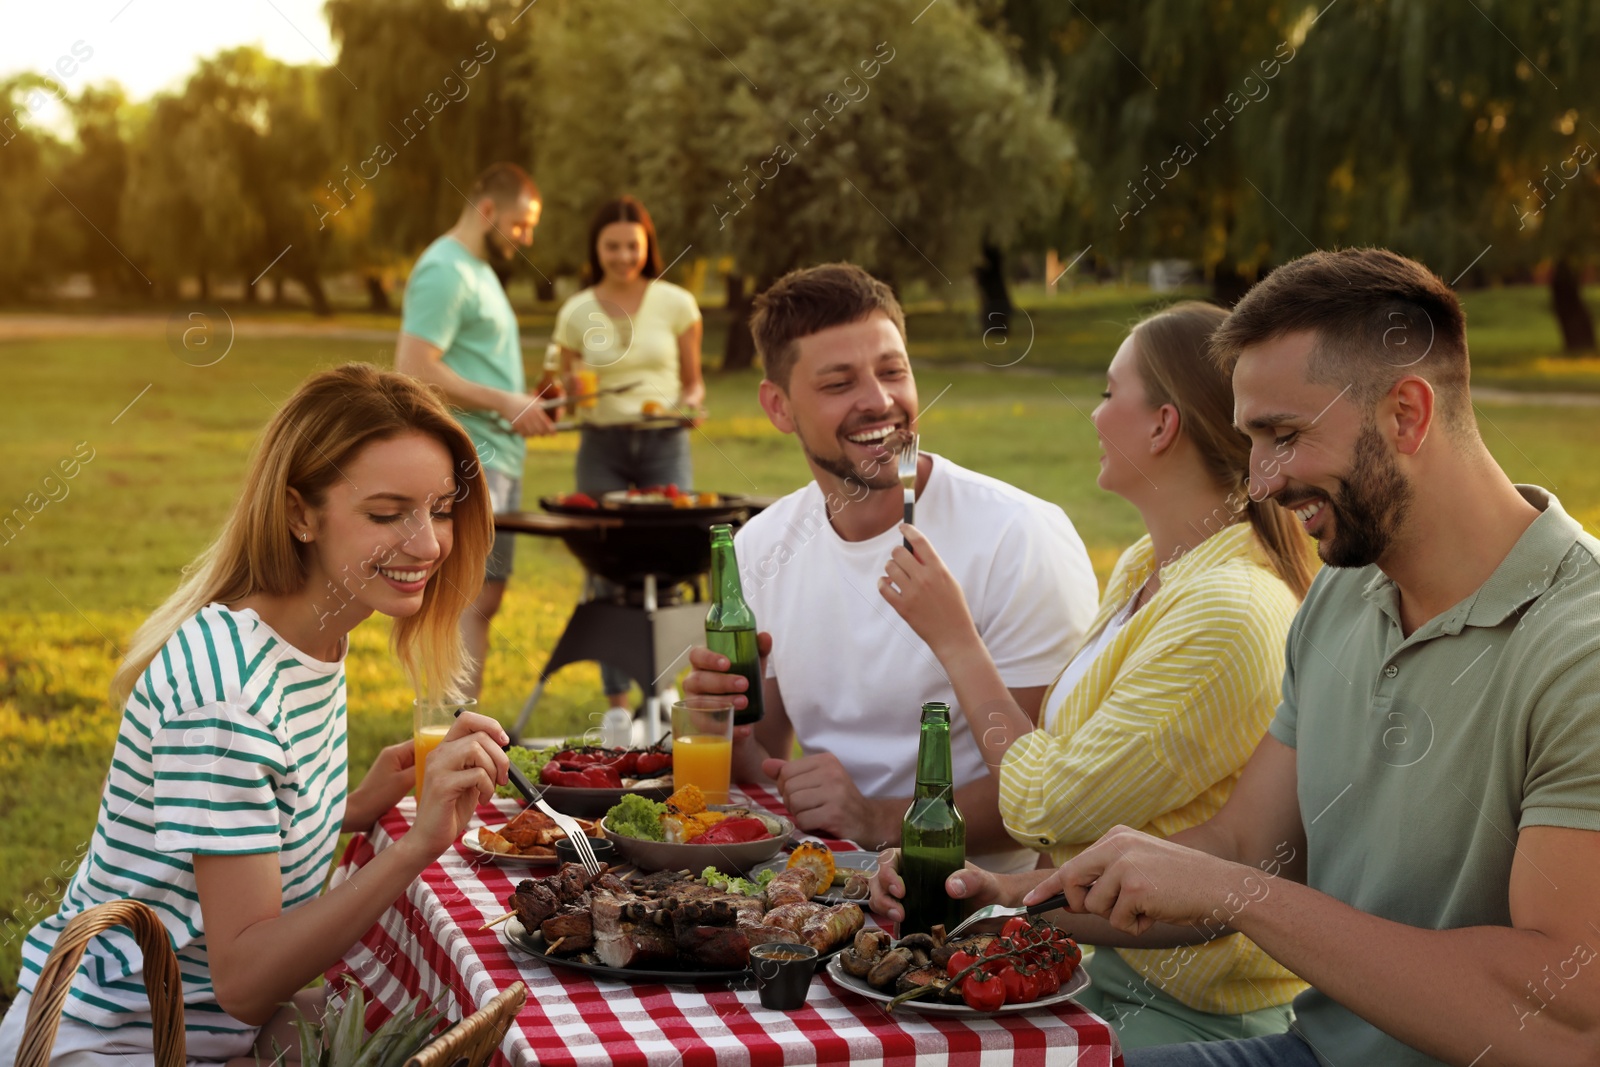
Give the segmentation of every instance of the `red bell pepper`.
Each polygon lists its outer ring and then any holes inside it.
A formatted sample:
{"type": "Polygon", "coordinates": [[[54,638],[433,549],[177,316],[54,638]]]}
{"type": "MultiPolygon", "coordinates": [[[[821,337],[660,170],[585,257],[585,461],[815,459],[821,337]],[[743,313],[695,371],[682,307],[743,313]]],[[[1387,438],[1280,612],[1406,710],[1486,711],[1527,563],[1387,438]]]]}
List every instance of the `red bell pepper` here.
{"type": "Polygon", "coordinates": [[[552,759],[543,766],[540,773],[541,782],[547,785],[584,788],[621,788],[621,777],[609,766],[562,761],[552,759]]]}
{"type": "Polygon", "coordinates": [[[728,844],[748,842],[766,839],[772,836],[766,825],[761,819],[753,817],[732,817],[718,822],[703,833],[690,839],[689,843],[700,844],[728,844]]]}

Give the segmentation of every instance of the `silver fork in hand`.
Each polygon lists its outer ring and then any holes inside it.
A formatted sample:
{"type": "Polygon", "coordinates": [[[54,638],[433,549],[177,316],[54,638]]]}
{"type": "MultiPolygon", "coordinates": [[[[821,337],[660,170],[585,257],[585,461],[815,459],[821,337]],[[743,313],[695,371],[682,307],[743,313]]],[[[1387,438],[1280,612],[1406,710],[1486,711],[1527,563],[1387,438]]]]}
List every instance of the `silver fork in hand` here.
{"type": "MultiPolygon", "coordinates": [[[[918,434],[910,433],[905,435],[900,449],[897,454],[897,468],[904,495],[904,523],[913,524],[915,499],[915,489],[918,471],[918,434]]],[[[912,551],[911,546],[908,540],[903,542],[907,551],[912,551]]]]}

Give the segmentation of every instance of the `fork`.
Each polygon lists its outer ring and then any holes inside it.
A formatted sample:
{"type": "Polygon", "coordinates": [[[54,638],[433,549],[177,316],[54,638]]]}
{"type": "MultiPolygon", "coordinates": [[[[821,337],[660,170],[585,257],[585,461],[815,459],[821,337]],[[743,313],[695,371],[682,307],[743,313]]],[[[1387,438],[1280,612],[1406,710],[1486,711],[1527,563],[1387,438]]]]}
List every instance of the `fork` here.
{"type": "MultiPolygon", "coordinates": [[[[914,432],[905,435],[902,445],[897,454],[897,468],[904,495],[904,522],[909,525],[914,521],[915,489],[918,470],[918,435],[914,432]]],[[[907,539],[903,544],[907,551],[912,551],[910,543],[907,539]]]]}
{"type": "Polygon", "coordinates": [[[556,811],[543,800],[542,793],[526,776],[514,762],[508,766],[508,777],[512,785],[516,787],[530,803],[551,818],[567,835],[572,840],[584,867],[591,877],[597,877],[601,872],[602,866],[597,859],[582,827],[571,817],[556,811]]]}
{"type": "Polygon", "coordinates": [[[978,909],[951,930],[946,933],[946,941],[952,940],[964,930],[983,920],[1024,915],[1031,916],[1066,907],[1066,898],[1063,893],[1026,907],[1009,907],[1002,905],[989,905],[978,909]]]}
{"type": "Polygon", "coordinates": [[[591,877],[598,877],[603,869],[596,857],[583,829],[573,818],[555,810],[541,798],[534,800],[534,806],[552,819],[567,835],[572,840],[584,867],[591,877]]]}

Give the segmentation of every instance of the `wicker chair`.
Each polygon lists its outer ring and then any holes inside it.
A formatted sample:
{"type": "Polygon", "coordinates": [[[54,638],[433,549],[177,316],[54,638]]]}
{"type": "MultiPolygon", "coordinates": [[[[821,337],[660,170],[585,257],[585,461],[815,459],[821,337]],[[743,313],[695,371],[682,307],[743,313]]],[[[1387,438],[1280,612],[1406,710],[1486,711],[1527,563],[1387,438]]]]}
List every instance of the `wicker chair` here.
{"type": "Polygon", "coordinates": [[[184,1067],[186,1056],[181,976],[167,931],[152,908],[136,900],[118,900],[93,907],[72,918],[59,936],[43,968],[31,1000],[15,1067],[47,1067],[58,1031],[65,999],[89,941],[107,929],[121,925],[131,932],[142,949],[145,982],[151,1004],[153,1027],[154,1061],[157,1067],[184,1067]]]}
{"type": "MultiPolygon", "coordinates": [[[[144,976],[152,1010],[154,1058],[155,1067],[185,1067],[186,1053],[181,976],[167,931],[151,907],[136,900],[119,900],[95,906],[74,917],[59,936],[43,968],[32,997],[15,1067],[48,1067],[66,998],[88,943],[102,931],[121,925],[131,932],[142,949],[144,976]]],[[[520,980],[420,1050],[405,1067],[481,1067],[488,1062],[526,1000],[527,988],[520,980]]]]}
{"type": "Polygon", "coordinates": [[[484,1007],[451,1028],[423,1048],[407,1062],[406,1067],[484,1067],[502,1041],[512,1021],[520,1011],[527,998],[527,986],[518,980],[496,996],[484,1007]]]}

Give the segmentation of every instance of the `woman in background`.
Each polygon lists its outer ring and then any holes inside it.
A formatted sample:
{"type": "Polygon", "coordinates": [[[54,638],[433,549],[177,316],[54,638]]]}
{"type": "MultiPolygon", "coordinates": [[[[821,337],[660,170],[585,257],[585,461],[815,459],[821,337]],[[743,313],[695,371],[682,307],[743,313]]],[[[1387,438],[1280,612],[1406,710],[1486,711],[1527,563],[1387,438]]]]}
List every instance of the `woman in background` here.
{"type": "MultiPolygon", "coordinates": [[[[589,225],[587,277],[592,284],[567,300],[558,313],[553,334],[567,393],[582,425],[576,467],[576,489],[597,499],[609,491],[674,484],[685,490],[693,485],[688,429],[683,425],[643,428],[635,424],[654,415],[684,415],[693,423],[706,397],[701,368],[702,318],[695,298],[687,290],[661,279],[661,257],[653,222],[643,204],[629,195],[603,203],[589,225]],[[586,392],[627,388],[584,403],[586,392]]],[[[602,684],[611,707],[628,708],[630,679],[618,669],[602,664],[602,684]]],[[[597,594],[610,595],[616,591],[608,582],[592,576],[597,594]]]]}

